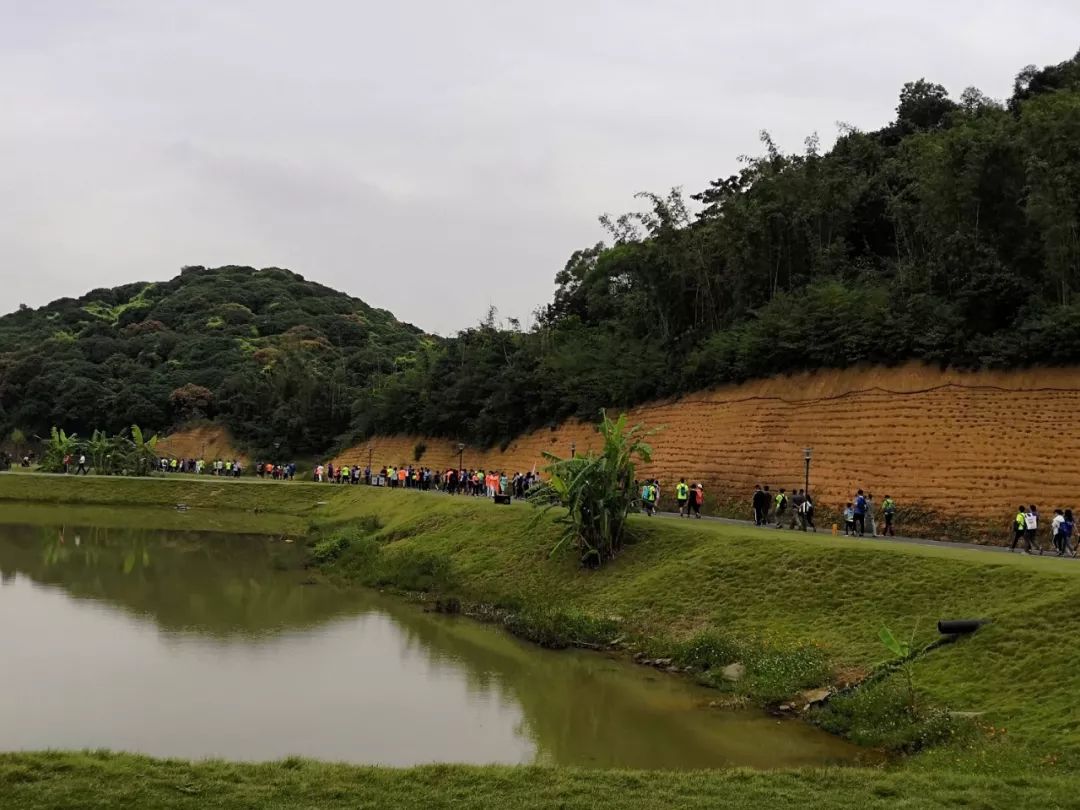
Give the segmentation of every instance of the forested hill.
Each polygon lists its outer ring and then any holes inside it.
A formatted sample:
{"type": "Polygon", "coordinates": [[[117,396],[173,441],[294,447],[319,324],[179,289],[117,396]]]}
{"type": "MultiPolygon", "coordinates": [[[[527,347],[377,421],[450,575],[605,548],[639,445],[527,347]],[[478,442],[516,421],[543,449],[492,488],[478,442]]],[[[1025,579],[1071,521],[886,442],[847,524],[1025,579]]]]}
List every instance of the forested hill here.
{"type": "Polygon", "coordinates": [[[417,329],[359,300],[280,269],[190,267],[165,283],[138,283],[90,292],[79,299],[63,298],[39,309],[23,308],[0,319],[0,427],[6,436],[15,429],[45,437],[53,424],[86,437],[94,428],[116,433],[134,423],[155,432],[197,417],[217,418],[254,446],[268,448],[279,442],[283,452],[299,453],[324,449],[349,428],[356,393],[379,374],[390,374],[430,340],[417,329]]]}
{"type": "Polygon", "coordinates": [[[1026,68],[1016,77],[1013,95],[1000,103],[971,88],[955,96],[928,80],[913,81],[901,89],[895,119],[874,133],[845,128],[831,150],[823,151],[813,136],[799,154],[784,154],[764,135],[764,155],[744,161],[740,173],[712,181],[686,204],[681,194],[642,195],[646,212],[605,218],[611,242],[577,251],[556,278],[557,290],[532,331],[504,330],[489,322],[424,351],[415,364],[380,387],[358,412],[360,432],[402,432],[459,437],[487,445],[576,414],[593,419],[601,406],[629,404],[784,371],[917,359],[956,366],[1010,367],[1080,362],[1080,54],[1067,62],[1042,69],[1026,68]]]}
{"type": "Polygon", "coordinates": [[[766,134],[762,156],[744,160],[739,173],[709,182],[687,202],[680,192],[641,195],[644,211],[603,219],[610,241],[576,251],[555,278],[556,292],[530,329],[498,324],[494,316],[448,340],[434,340],[363,303],[280,270],[191,268],[172,282],[104,290],[0,318],[0,428],[41,433],[53,424],[84,432],[94,427],[115,430],[133,422],[158,430],[200,414],[218,418],[258,449],[280,443],[283,454],[327,449],[338,440],[378,433],[416,433],[490,445],[575,415],[592,419],[602,406],[627,405],[780,372],[916,359],[966,368],[1080,364],[1080,55],[1061,64],[1019,72],[1011,98],[996,102],[971,87],[956,95],[923,79],[903,86],[894,119],[873,133],[846,128],[827,152],[813,135],[798,154],[783,154],[766,134]]]}

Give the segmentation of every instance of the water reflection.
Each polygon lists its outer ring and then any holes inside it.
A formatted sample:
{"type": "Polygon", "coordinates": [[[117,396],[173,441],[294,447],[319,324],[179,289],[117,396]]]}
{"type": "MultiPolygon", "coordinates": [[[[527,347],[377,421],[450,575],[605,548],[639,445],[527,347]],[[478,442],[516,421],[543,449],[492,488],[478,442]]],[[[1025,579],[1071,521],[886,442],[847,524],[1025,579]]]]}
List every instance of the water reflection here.
{"type": "Polygon", "coordinates": [[[414,606],[367,591],[343,591],[324,585],[307,585],[301,549],[266,537],[90,528],[71,524],[61,527],[0,526],[0,645],[8,660],[0,696],[0,748],[109,747],[165,755],[266,759],[295,753],[324,758],[403,765],[429,761],[528,762],[637,767],[787,766],[850,759],[854,749],[800,724],[780,723],[756,713],[730,713],[701,708],[714,695],[676,680],[594,654],[543,651],[470,621],[423,613],[414,606]]]}

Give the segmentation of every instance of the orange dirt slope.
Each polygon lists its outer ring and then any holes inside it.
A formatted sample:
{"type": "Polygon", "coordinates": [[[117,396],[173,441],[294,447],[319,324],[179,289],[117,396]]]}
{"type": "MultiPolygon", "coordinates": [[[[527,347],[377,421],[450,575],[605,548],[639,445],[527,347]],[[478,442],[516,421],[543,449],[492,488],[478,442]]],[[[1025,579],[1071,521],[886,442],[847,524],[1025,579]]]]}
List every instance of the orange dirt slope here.
{"type": "Polygon", "coordinates": [[[237,449],[229,432],[223,427],[209,423],[182,429],[160,438],[157,445],[157,454],[162,457],[185,458],[201,458],[209,462],[217,459],[247,461],[247,455],[237,449]]]}
{"type": "MultiPolygon", "coordinates": [[[[1080,504],[1080,368],[965,372],[910,364],[903,367],[821,371],[749,382],[630,409],[630,422],[665,428],[651,439],[655,461],[641,470],[642,477],[658,477],[668,493],[680,477],[704,482],[709,504],[718,512],[744,512],[755,482],[789,489],[803,485],[803,447],[812,447],[811,488],[819,508],[838,510],[860,487],[875,494],[878,505],[887,493],[908,509],[908,526],[937,535],[950,534],[955,520],[973,536],[989,531],[999,542],[1017,503],[1037,503],[1048,518],[1053,508],[1080,504]]],[[[464,466],[515,472],[543,465],[542,450],[568,456],[573,442],[581,453],[597,443],[592,426],[572,421],[554,430],[542,430],[519,437],[504,450],[465,448],[464,466]]],[[[413,463],[415,445],[425,443],[422,465],[443,468],[457,464],[456,441],[397,435],[372,439],[372,465],[413,463]]],[[[368,442],[344,452],[334,461],[366,465],[368,442]]]]}

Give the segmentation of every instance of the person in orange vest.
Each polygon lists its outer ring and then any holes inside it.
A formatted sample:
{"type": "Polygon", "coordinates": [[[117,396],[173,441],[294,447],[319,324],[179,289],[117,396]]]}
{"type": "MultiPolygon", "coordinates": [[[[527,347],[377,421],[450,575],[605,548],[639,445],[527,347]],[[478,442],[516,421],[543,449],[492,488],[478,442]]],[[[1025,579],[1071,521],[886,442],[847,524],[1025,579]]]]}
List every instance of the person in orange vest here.
{"type": "Polygon", "coordinates": [[[407,470],[404,468],[400,468],[397,472],[399,487],[404,488],[407,474],[407,470]]]}

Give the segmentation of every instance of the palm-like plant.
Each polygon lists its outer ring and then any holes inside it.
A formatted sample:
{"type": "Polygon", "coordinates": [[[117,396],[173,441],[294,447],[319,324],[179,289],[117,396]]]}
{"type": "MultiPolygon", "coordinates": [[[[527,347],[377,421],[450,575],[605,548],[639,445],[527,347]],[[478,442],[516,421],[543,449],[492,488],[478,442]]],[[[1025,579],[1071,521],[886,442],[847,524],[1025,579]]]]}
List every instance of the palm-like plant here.
{"type": "Polygon", "coordinates": [[[564,459],[549,453],[543,455],[551,462],[545,469],[547,481],[532,490],[528,497],[530,502],[546,510],[563,506],[567,512],[557,520],[565,526],[551,553],[571,544],[580,549],[583,564],[599,565],[617,554],[622,545],[626,520],[636,500],[635,473],[637,461],[649,463],[653,451],[643,440],[657,431],[644,432],[640,424],[628,429],[625,413],[613,422],[602,409],[600,423],[597,428],[603,440],[601,451],[564,459]]]}
{"type": "Polygon", "coordinates": [[[122,437],[109,437],[104,431],[94,430],[92,436],[86,443],[86,450],[90,457],[95,474],[112,474],[119,455],[122,444],[122,437]]]}
{"type": "Polygon", "coordinates": [[[130,429],[128,456],[125,466],[129,474],[141,476],[150,474],[157,466],[156,446],[158,439],[156,435],[146,439],[139,425],[132,425],[130,429]]]}
{"type": "Polygon", "coordinates": [[[68,434],[64,431],[54,426],[50,432],[50,437],[46,445],[41,464],[41,469],[46,472],[59,472],[63,470],[64,465],[63,461],[66,456],[74,455],[80,447],[77,434],[68,434]]]}

